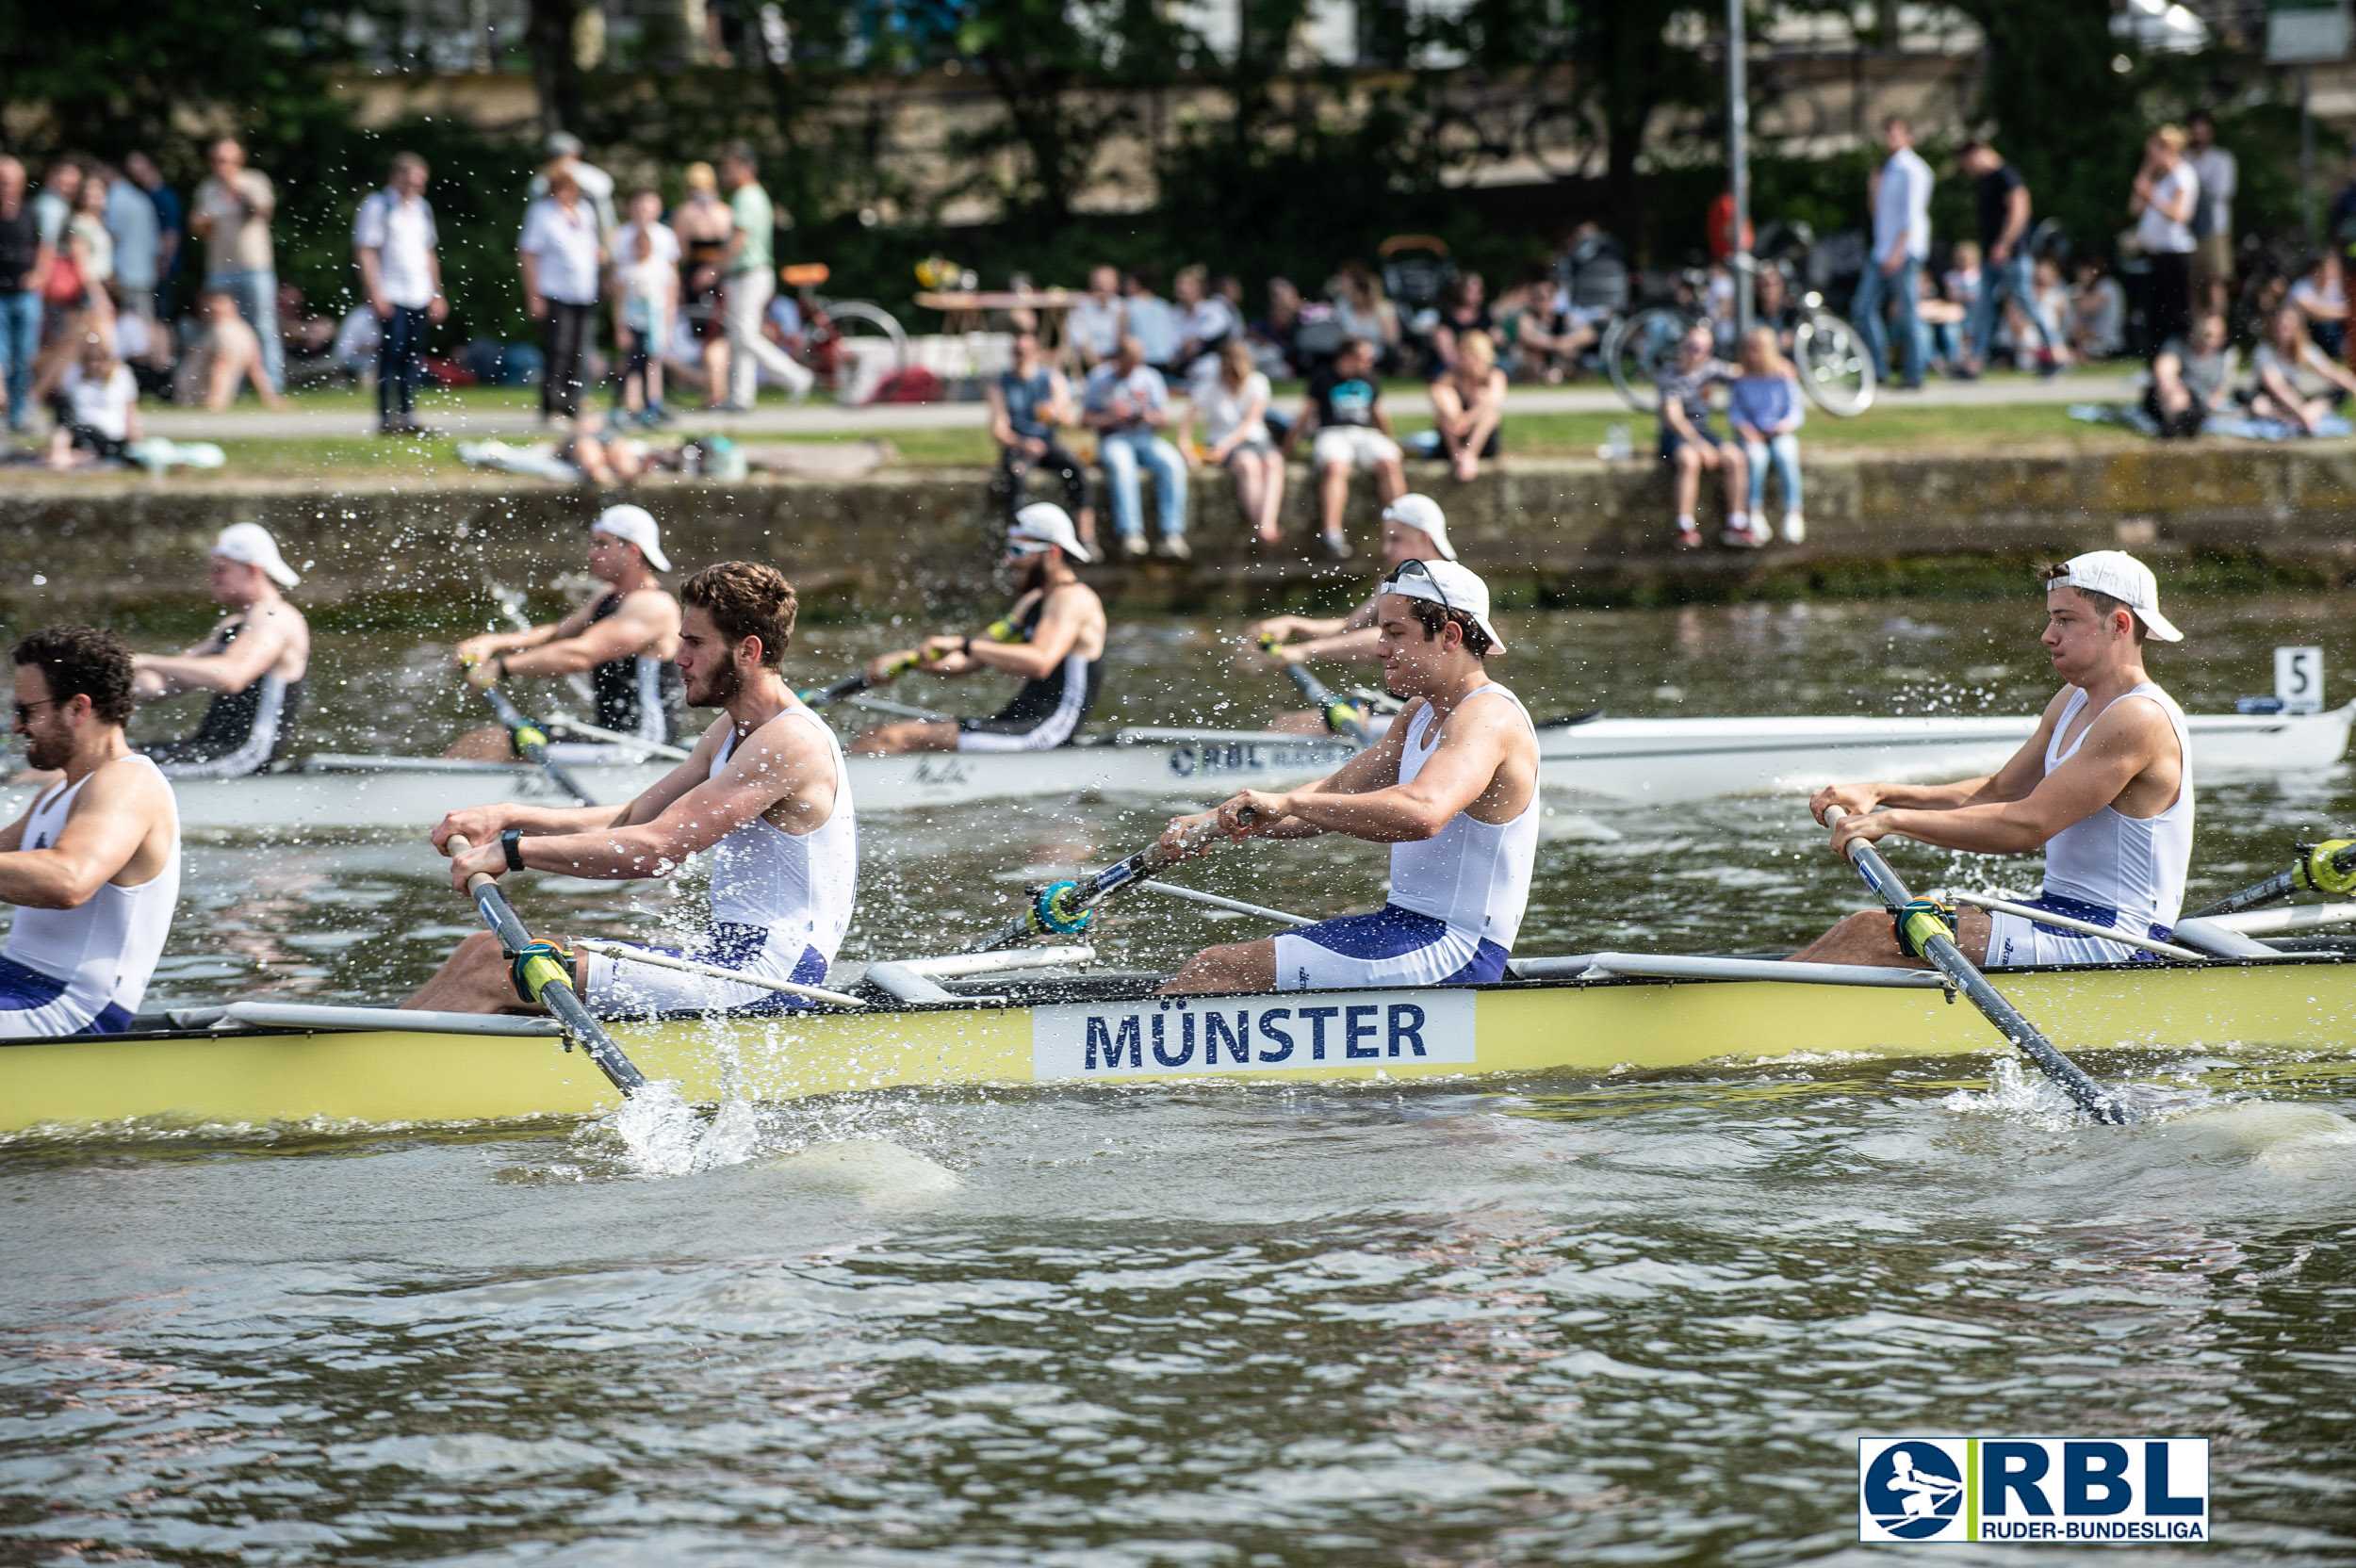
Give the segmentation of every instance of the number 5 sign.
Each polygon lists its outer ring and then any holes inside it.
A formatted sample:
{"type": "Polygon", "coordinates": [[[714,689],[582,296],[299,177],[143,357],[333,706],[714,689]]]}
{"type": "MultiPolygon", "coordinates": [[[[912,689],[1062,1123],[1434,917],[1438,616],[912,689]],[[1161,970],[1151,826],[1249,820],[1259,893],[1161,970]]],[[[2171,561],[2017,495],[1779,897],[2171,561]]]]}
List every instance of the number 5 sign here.
{"type": "Polygon", "coordinates": [[[2322,650],[2318,647],[2278,646],[2274,651],[2276,694],[2282,700],[2285,713],[2311,713],[2320,711],[2323,705],[2323,670],[2322,650]]]}

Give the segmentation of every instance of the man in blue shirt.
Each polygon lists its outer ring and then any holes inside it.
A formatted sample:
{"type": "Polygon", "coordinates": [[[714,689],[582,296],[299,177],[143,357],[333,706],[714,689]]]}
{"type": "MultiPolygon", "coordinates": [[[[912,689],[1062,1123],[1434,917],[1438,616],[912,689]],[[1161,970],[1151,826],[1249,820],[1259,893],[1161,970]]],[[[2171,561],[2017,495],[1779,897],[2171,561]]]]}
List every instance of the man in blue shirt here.
{"type": "Polygon", "coordinates": [[[1153,553],[1182,561],[1191,554],[1185,537],[1187,475],[1185,460],[1162,433],[1170,418],[1165,378],[1146,362],[1146,350],[1135,334],[1122,335],[1115,359],[1091,370],[1085,386],[1083,423],[1097,433],[1112,517],[1125,554],[1135,558],[1149,553],[1143,531],[1139,467],[1151,470],[1155,483],[1159,539],[1153,553]]]}
{"type": "Polygon", "coordinates": [[[1894,303],[1903,361],[1902,389],[1921,389],[1924,377],[1926,348],[1917,307],[1921,270],[1929,253],[1930,228],[1927,207],[1934,178],[1928,165],[1913,151],[1910,126],[1903,118],[1892,116],[1884,123],[1883,141],[1890,156],[1872,177],[1869,189],[1873,216],[1871,252],[1850,310],[1879,374],[1889,376],[1891,356],[1883,315],[1886,304],[1894,303]]]}

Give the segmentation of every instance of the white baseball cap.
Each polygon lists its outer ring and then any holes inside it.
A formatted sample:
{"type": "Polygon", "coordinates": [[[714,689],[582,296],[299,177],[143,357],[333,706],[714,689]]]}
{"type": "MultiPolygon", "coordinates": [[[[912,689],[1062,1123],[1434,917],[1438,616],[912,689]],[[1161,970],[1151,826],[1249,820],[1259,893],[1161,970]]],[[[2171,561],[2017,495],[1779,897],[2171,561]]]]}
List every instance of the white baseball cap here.
{"type": "Polygon", "coordinates": [[[1078,539],[1073,522],[1061,507],[1050,502],[1035,502],[1019,510],[1008,531],[1009,544],[1018,541],[1056,546],[1069,557],[1084,562],[1091,562],[1093,557],[1078,539]]]}
{"type": "Polygon", "coordinates": [[[271,534],[260,524],[246,522],[231,525],[223,530],[209,554],[257,567],[283,588],[295,587],[300,580],[298,574],[286,563],[271,534]]]}
{"type": "Polygon", "coordinates": [[[1475,572],[1452,561],[1433,562],[1415,560],[1403,564],[1380,584],[1378,592],[1428,600],[1467,614],[1491,642],[1491,652],[1503,652],[1506,645],[1489,619],[1490,596],[1485,584],[1475,572]]]}
{"type": "Polygon", "coordinates": [[[1457,560],[1457,553],[1448,537],[1444,511],[1433,498],[1419,493],[1408,493],[1386,506],[1382,514],[1384,521],[1397,523],[1425,533],[1432,542],[1441,557],[1451,562],[1457,560]]]}
{"type": "Polygon", "coordinates": [[[658,525],[647,510],[635,504],[624,503],[607,508],[592,524],[592,530],[637,546],[647,564],[658,571],[669,571],[671,566],[660,545],[658,525]]]}
{"type": "Polygon", "coordinates": [[[2046,586],[2065,585],[2107,595],[2126,604],[2143,623],[2152,637],[2170,643],[2183,640],[2183,633],[2158,610],[2156,579],[2149,567],[2129,554],[2119,550],[2100,550],[2078,555],[2065,564],[2063,574],[2049,579],[2046,586]]]}

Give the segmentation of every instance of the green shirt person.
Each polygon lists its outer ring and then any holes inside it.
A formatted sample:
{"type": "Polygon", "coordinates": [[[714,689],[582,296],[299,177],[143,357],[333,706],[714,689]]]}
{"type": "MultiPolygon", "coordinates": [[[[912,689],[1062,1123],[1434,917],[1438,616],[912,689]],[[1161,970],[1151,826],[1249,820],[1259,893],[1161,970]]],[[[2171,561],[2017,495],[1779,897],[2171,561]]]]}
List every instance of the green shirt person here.
{"type": "Polygon", "coordinates": [[[724,321],[729,355],[728,400],[713,406],[723,412],[741,412],[751,408],[761,372],[786,386],[796,403],[808,396],[815,377],[763,332],[767,310],[775,292],[774,238],[776,213],[770,199],[759,183],[756,154],[742,144],[729,148],[721,158],[718,182],[727,192],[735,228],[722,260],[724,321]]]}

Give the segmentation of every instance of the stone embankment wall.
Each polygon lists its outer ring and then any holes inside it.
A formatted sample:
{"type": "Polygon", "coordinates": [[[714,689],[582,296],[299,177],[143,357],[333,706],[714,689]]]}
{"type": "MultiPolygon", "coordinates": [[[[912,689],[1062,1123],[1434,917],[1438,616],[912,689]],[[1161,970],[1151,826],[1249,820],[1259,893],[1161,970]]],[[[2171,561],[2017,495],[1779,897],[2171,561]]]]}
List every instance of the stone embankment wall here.
{"type": "MultiPolygon", "coordinates": [[[[1809,461],[1807,542],[1755,551],[1670,548],[1666,482],[1651,462],[1513,460],[1462,486],[1432,469],[1416,479],[1445,504],[1463,559],[1488,576],[1506,602],[1608,604],[1755,596],[1965,591],[2011,585],[2024,563],[2115,545],[2136,549],[2175,581],[2282,580],[2337,585],[2356,576],[2356,450],[2339,448],[2151,448],[1967,455],[1835,454],[1809,461]]],[[[306,575],[306,600],[473,596],[489,581],[533,588],[581,567],[583,525],[613,497],[503,479],[420,486],[384,482],[339,488],[209,479],[179,483],[124,477],[23,480],[0,489],[0,603],[18,623],[76,606],[155,601],[202,590],[202,553],[221,526],[244,519],[270,526],[306,575]]],[[[990,599],[995,510],[982,471],[884,470],[861,480],[651,484],[635,495],[661,518],[670,554],[683,568],[732,555],[773,561],[795,579],[814,614],[842,614],[990,599]]],[[[1193,487],[1193,562],[1100,565],[1088,575],[1123,607],[1234,610],[1327,599],[1363,589],[1377,544],[1374,499],[1361,482],[1350,515],[1362,560],[1336,565],[1300,547],[1312,537],[1307,474],[1295,469],[1288,545],[1267,552],[1247,547],[1225,479],[1212,474],[1193,487]]]]}

